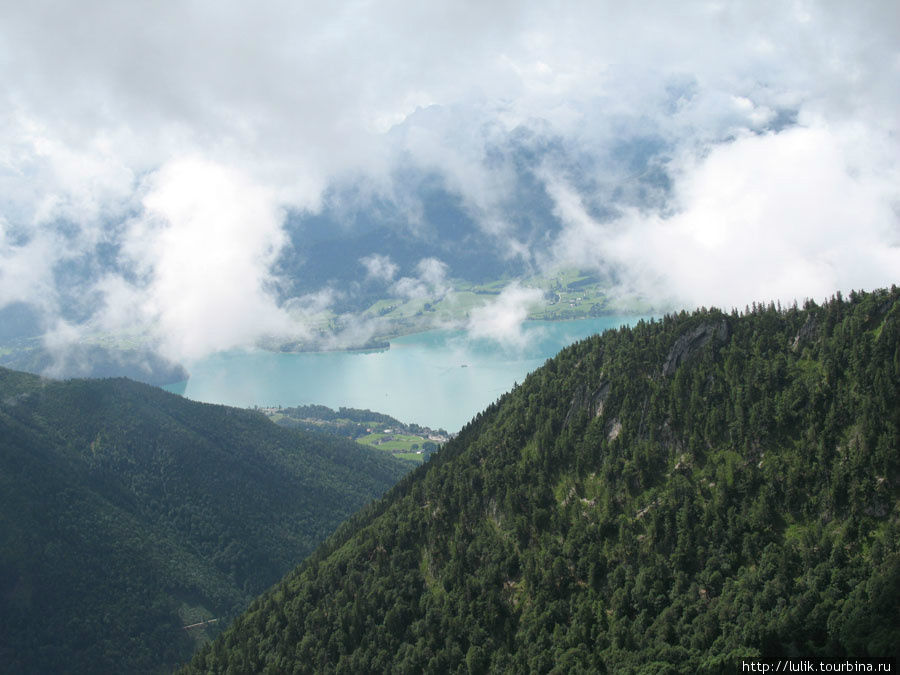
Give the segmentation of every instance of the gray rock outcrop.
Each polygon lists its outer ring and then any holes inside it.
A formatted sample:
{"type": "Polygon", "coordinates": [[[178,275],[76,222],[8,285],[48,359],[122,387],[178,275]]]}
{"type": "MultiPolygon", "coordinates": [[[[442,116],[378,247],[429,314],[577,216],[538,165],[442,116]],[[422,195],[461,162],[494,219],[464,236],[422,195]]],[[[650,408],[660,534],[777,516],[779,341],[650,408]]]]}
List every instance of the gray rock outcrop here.
{"type": "Polygon", "coordinates": [[[663,366],[663,376],[672,375],[679,366],[692,358],[711,340],[721,343],[725,342],[730,334],[730,329],[726,319],[715,322],[705,323],[682,335],[678,338],[668,354],[663,366]]]}

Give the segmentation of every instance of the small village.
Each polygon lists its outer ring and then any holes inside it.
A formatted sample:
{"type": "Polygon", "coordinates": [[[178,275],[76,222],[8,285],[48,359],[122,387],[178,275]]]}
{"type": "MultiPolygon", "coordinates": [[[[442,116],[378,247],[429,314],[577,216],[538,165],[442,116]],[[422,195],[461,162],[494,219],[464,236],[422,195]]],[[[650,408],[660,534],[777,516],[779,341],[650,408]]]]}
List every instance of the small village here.
{"type": "Polygon", "coordinates": [[[276,407],[255,408],[281,426],[319,431],[325,431],[349,438],[367,446],[390,453],[396,457],[421,463],[454,436],[442,429],[433,429],[415,424],[405,424],[389,416],[367,410],[344,408],[335,411],[324,406],[310,405],[290,408],[276,407]]]}

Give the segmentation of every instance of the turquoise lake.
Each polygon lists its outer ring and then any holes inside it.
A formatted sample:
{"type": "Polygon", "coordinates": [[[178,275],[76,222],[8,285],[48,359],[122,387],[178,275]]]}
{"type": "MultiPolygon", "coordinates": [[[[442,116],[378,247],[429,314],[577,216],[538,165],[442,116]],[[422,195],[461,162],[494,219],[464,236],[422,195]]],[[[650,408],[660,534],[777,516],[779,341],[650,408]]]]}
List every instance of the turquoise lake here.
{"type": "Polygon", "coordinates": [[[263,351],[233,351],[215,354],[188,366],[189,380],[165,388],[194,400],[240,407],[317,404],[369,409],[391,415],[401,421],[456,432],[475,415],[567,345],[595,333],[625,324],[633,325],[640,317],[606,317],[562,322],[526,322],[523,326],[524,341],[522,345],[506,346],[484,339],[474,339],[462,330],[438,330],[395,338],[387,350],[366,352],[329,352],[283,353],[263,351]]]}

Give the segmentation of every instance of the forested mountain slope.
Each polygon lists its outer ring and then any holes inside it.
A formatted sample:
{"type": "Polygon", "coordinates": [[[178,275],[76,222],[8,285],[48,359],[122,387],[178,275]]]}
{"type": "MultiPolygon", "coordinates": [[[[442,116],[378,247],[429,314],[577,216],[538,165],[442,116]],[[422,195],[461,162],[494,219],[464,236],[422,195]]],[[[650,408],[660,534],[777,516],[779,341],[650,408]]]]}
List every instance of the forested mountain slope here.
{"type": "Polygon", "coordinates": [[[598,335],[566,349],[470,423],[428,463],[403,480],[386,497],[341,527],[319,550],[194,658],[189,672],[517,672],[730,672],[742,658],[896,656],[900,639],[900,450],[900,288],[784,310],[759,305],[741,315],[701,310],[598,335]]]}
{"type": "Polygon", "coordinates": [[[123,379],[52,381],[0,368],[0,670],[7,672],[165,672],[188,659],[195,646],[195,630],[183,630],[184,625],[216,616],[223,624],[310,553],[341,521],[393,485],[409,466],[342,439],[280,428],[256,412],[192,402],[152,387],[123,379]]]}

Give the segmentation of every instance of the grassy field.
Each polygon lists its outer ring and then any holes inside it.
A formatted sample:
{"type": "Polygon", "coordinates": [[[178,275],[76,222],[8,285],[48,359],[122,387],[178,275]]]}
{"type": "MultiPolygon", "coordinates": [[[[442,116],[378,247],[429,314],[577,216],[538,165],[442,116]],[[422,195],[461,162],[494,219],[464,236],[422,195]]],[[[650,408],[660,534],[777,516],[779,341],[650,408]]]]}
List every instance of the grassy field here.
{"type": "Polygon", "coordinates": [[[360,443],[384,451],[389,452],[395,457],[420,462],[426,458],[425,443],[436,449],[435,443],[424,437],[405,433],[386,433],[380,432],[371,434],[355,439],[360,443]]]}
{"type": "Polygon", "coordinates": [[[422,448],[423,443],[429,440],[420,436],[406,434],[372,433],[365,436],[358,438],[357,442],[377,448],[394,454],[401,453],[413,453],[422,448]]]}
{"type": "MultiPolygon", "coordinates": [[[[484,306],[494,301],[514,279],[502,279],[483,284],[455,281],[450,291],[439,297],[411,299],[389,298],[379,300],[364,311],[364,316],[379,317],[391,322],[401,332],[411,332],[402,328],[420,326],[420,330],[436,325],[465,322],[473,309],[484,306]]],[[[529,318],[547,320],[584,318],[622,309],[611,305],[605,292],[603,281],[595,275],[573,270],[563,270],[547,276],[537,276],[517,281],[522,287],[540,289],[544,297],[530,308],[529,318]]]]}
{"type": "Polygon", "coordinates": [[[321,431],[346,437],[370,448],[389,453],[396,457],[419,462],[425,460],[450,437],[444,429],[433,429],[415,424],[406,424],[389,416],[368,410],[341,408],[340,412],[324,406],[311,405],[285,408],[256,408],[274,422],[283,426],[311,431],[321,431]]]}

